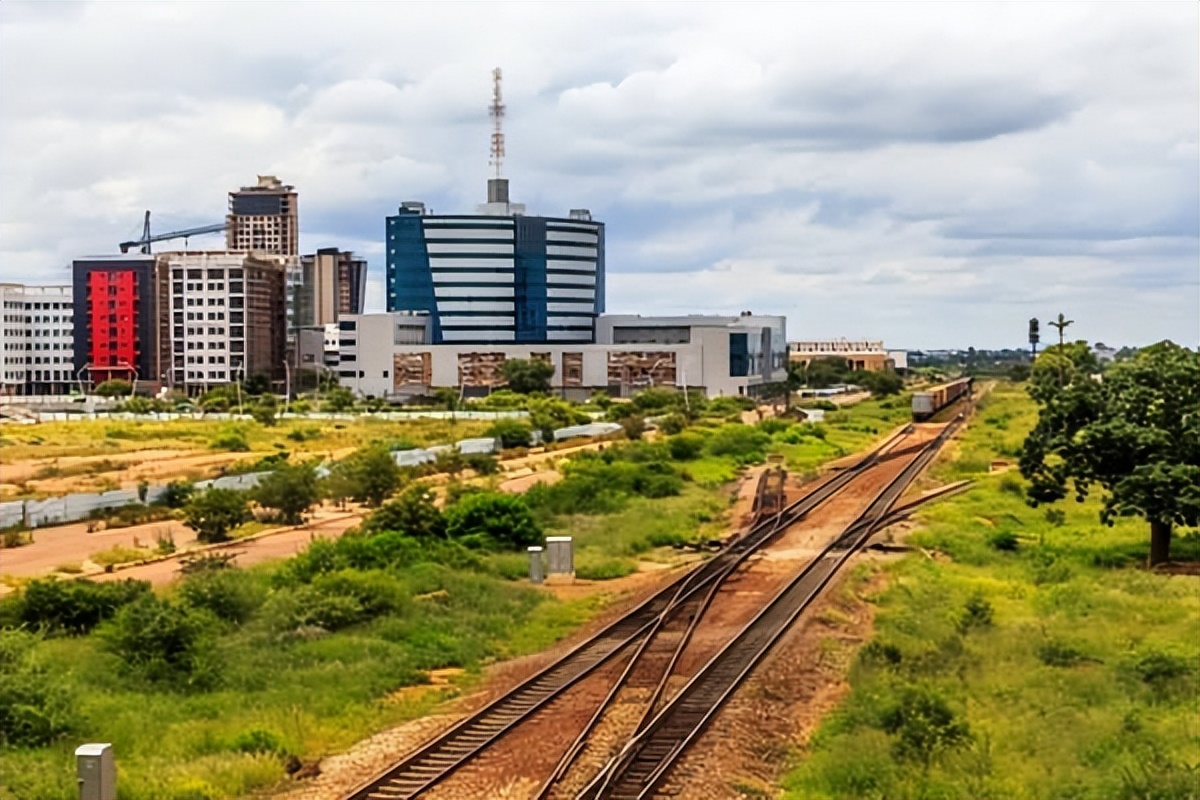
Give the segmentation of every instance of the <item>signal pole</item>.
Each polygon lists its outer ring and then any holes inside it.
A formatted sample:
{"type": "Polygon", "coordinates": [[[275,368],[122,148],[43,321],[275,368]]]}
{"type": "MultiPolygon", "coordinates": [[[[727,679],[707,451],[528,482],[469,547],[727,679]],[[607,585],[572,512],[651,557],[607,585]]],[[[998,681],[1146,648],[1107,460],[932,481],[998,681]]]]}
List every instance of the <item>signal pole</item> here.
{"type": "Polygon", "coordinates": [[[1037,318],[1033,318],[1029,320],[1028,336],[1028,340],[1031,346],[1031,362],[1036,360],[1037,352],[1037,347],[1040,340],[1039,327],[1039,322],[1037,318]]]}

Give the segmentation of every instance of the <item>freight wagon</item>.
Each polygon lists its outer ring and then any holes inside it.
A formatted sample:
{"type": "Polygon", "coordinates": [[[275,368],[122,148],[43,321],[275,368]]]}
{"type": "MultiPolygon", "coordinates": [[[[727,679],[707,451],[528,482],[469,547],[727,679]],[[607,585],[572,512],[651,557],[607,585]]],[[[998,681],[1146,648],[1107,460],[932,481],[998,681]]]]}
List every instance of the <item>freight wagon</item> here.
{"type": "Polygon", "coordinates": [[[969,396],[973,379],[968,377],[959,379],[943,384],[935,386],[923,391],[915,392],[912,399],[912,416],[915,421],[924,421],[929,419],[941,410],[952,404],[964,396],[969,396]]]}

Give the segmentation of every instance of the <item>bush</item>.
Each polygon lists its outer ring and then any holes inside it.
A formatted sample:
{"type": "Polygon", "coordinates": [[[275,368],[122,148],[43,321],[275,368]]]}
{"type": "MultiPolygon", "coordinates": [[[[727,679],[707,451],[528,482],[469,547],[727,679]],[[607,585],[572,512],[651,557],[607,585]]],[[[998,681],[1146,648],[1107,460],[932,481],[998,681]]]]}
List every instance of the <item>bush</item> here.
{"type": "Polygon", "coordinates": [[[624,416],[620,422],[627,438],[632,441],[641,439],[646,429],[645,420],[641,415],[635,414],[624,416]]]}
{"type": "Polygon", "coordinates": [[[185,523],[195,531],[199,540],[206,543],[214,543],[228,540],[230,531],[252,518],[244,493],[229,489],[210,488],[204,492],[193,496],[185,507],[183,513],[185,523]]]}
{"type": "Polygon", "coordinates": [[[673,413],[664,417],[658,421],[657,426],[659,430],[668,435],[676,435],[682,432],[686,428],[688,423],[687,419],[683,414],[677,413],[673,413]]]}
{"type": "Polygon", "coordinates": [[[502,448],[527,447],[530,443],[533,429],[528,423],[517,419],[499,419],[488,430],[486,435],[500,439],[502,448]]]}
{"type": "Polygon", "coordinates": [[[209,688],[216,683],[218,673],[209,626],[205,618],[196,612],[146,594],[121,609],[111,621],[98,631],[105,645],[136,673],[151,682],[168,683],[187,688],[209,688]]]}
{"type": "Polygon", "coordinates": [[[708,452],[715,456],[731,456],[740,463],[751,463],[765,459],[765,450],[770,442],[770,437],[765,433],[751,426],[735,424],[725,424],[710,436],[707,445],[708,452]]]}
{"type": "Polygon", "coordinates": [[[312,463],[294,465],[285,463],[260,479],[259,483],[253,491],[253,498],[263,507],[277,510],[284,524],[295,525],[303,522],[304,516],[320,499],[317,477],[312,463]]]}
{"type": "Polygon", "coordinates": [[[149,582],[129,580],[116,582],[97,583],[86,580],[59,581],[52,579],[38,579],[27,583],[20,595],[0,600],[0,606],[8,606],[4,617],[12,622],[32,628],[75,635],[86,634],[104,620],[114,616],[120,608],[149,593],[149,582]]]}
{"type": "Polygon", "coordinates": [[[182,480],[176,480],[167,484],[165,491],[156,502],[169,508],[176,509],[182,508],[188,501],[196,489],[190,481],[182,480]]]}
{"type": "Polygon", "coordinates": [[[382,446],[371,446],[359,450],[349,457],[335,465],[326,485],[327,495],[336,500],[348,497],[373,507],[378,506],[399,488],[402,482],[400,470],[389,450],[382,446]]]}
{"type": "Polygon", "coordinates": [[[961,748],[971,739],[968,725],[958,717],[943,699],[931,690],[905,689],[899,703],[884,713],[882,717],[882,729],[894,736],[893,753],[898,761],[914,761],[922,765],[927,772],[932,762],[945,751],[961,748]]]}
{"type": "Polygon", "coordinates": [[[382,505],[366,519],[362,525],[362,532],[367,533],[390,531],[396,531],[412,537],[423,539],[446,537],[446,523],[441,512],[435,505],[435,494],[431,488],[423,484],[414,484],[406,489],[399,497],[382,505]]]}
{"type": "Polygon", "coordinates": [[[36,748],[46,746],[77,728],[75,715],[76,701],[67,685],[51,677],[42,666],[34,660],[33,651],[39,640],[36,635],[23,631],[0,631],[0,673],[4,676],[3,689],[0,693],[0,746],[36,748]]]}
{"type": "Polygon", "coordinates": [[[278,736],[271,732],[259,729],[253,729],[237,735],[232,744],[232,749],[237,752],[256,754],[260,753],[282,755],[285,751],[283,746],[278,736]]]}
{"type": "Polygon", "coordinates": [[[98,396],[111,398],[127,396],[131,394],[133,390],[133,385],[127,381],[117,379],[113,379],[102,382],[95,387],[94,392],[98,396]]]}
{"type": "Polygon", "coordinates": [[[769,417],[757,422],[756,427],[765,434],[772,435],[788,430],[792,424],[787,420],[773,417],[769,417]]]}
{"type": "Polygon", "coordinates": [[[1017,550],[1019,546],[1019,542],[1018,538],[1014,533],[1007,531],[999,531],[990,535],[988,541],[989,545],[995,549],[1005,552],[1013,552],[1017,550]]]}
{"type": "Polygon", "coordinates": [[[248,452],[250,448],[245,432],[239,427],[231,426],[225,428],[210,441],[210,449],[221,450],[232,452],[248,452]]]}
{"type": "Polygon", "coordinates": [[[473,471],[478,475],[483,476],[489,476],[498,473],[500,469],[500,464],[496,457],[492,455],[483,453],[476,453],[462,456],[465,467],[473,471]]]}
{"type": "Polygon", "coordinates": [[[486,492],[468,496],[446,510],[445,515],[447,535],[473,549],[522,549],[543,543],[544,537],[540,527],[533,517],[528,506],[520,496],[497,492],[486,492]]]}
{"type": "Polygon", "coordinates": [[[277,421],[277,400],[273,394],[264,394],[251,409],[251,416],[257,422],[268,427],[273,427],[277,421]]]}
{"type": "Polygon", "coordinates": [[[696,459],[702,455],[704,447],[704,439],[697,434],[682,433],[671,438],[668,442],[669,453],[673,459],[683,461],[696,459]]]}
{"type": "Polygon", "coordinates": [[[365,618],[363,607],[358,600],[352,597],[329,595],[310,586],[301,586],[294,589],[281,590],[272,594],[263,608],[263,616],[270,629],[280,634],[302,636],[314,631],[335,631],[359,622],[365,618]]]}
{"type": "Polygon", "coordinates": [[[237,625],[244,624],[264,602],[265,593],[255,582],[252,577],[238,570],[228,569],[201,572],[185,579],[178,588],[181,601],[190,608],[207,610],[219,619],[237,625]]]}

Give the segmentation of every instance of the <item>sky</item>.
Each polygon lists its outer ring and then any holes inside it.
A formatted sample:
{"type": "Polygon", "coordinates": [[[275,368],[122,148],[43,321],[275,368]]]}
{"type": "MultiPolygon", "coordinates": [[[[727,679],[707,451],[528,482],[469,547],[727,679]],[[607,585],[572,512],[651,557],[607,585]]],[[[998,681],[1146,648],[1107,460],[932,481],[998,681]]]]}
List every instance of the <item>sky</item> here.
{"type": "MultiPolygon", "coordinates": [[[[72,258],[117,251],[118,242],[138,237],[146,208],[156,233],[222,221],[230,190],[272,173],[298,190],[302,253],[333,245],[365,255],[370,263],[368,309],[382,310],[384,218],[406,200],[422,200],[437,213],[470,213],[486,198],[492,68],[504,70],[506,161],[513,197],[532,213],[558,217],[583,206],[606,225],[609,312],[786,314],[789,339],[870,338],[895,348],[1024,347],[1028,319],[1068,315],[1073,336],[1112,345],[1141,345],[1167,338],[1195,347],[1200,331],[1200,5],[1193,3],[456,3],[306,2],[41,3],[7,0],[0,5],[0,282],[69,283],[72,258]]],[[[191,248],[223,246],[217,236],[189,240],[191,248]]]]}

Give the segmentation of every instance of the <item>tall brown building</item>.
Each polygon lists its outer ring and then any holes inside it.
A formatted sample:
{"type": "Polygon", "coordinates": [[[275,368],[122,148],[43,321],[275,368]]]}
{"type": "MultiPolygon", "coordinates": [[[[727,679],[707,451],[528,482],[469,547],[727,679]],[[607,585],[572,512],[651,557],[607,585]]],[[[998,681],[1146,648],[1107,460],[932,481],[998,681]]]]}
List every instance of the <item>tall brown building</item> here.
{"type": "Polygon", "coordinates": [[[366,286],[367,266],[365,259],[355,257],[353,253],[332,248],[321,248],[315,254],[302,256],[300,264],[300,278],[295,297],[295,326],[300,327],[320,326],[337,322],[339,315],[363,313],[366,286]]]}
{"type": "Polygon", "coordinates": [[[227,217],[226,249],[295,257],[299,255],[298,234],[298,199],[293,186],[282,184],[278,177],[259,175],[255,186],[245,187],[229,194],[229,213],[227,217]]]}

